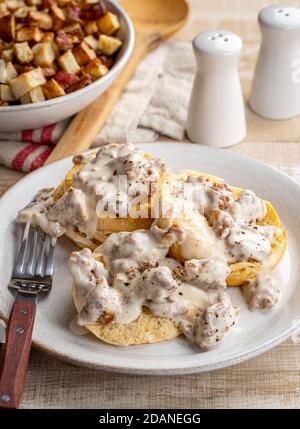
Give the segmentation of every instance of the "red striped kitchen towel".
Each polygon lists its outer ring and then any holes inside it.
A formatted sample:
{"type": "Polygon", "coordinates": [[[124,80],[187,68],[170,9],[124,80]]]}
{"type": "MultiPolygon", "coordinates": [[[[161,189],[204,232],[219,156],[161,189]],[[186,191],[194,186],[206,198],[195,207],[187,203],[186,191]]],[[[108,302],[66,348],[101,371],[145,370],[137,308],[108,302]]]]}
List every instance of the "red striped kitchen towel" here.
{"type": "Polygon", "coordinates": [[[0,164],[4,165],[10,168],[27,173],[36,169],[43,165],[53,149],[53,145],[57,142],[69,123],[69,119],[55,124],[51,124],[35,130],[28,130],[5,133],[0,131],[0,164]]]}

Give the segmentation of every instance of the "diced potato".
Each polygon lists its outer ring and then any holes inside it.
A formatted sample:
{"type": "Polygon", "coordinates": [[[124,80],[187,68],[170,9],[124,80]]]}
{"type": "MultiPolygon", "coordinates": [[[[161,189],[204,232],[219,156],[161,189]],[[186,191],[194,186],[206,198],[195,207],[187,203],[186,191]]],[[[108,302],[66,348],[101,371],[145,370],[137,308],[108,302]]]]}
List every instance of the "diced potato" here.
{"type": "Polygon", "coordinates": [[[13,49],[6,49],[2,51],[1,58],[5,61],[12,61],[13,59],[13,49]]]}
{"type": "Polygon", "coordinates": [[[52,42],[54,40],[54,36],[55,36],[54,32],[46,31],[43,35],[41,41],[42,42],[52,42]]]}
{"type": "Polygon", "coordinates": [[[42,88],[44,95],[47,98],[45,99],[50,99],[65,95],[65,91],[64,90],[55,80],[56,79],[51,78],[44,84],[42,88]]]}
{"type": "Polygon", "coordinates": [[[122,43],[118,38],[112,37],[104,35],[100,35],[99,40],[99,49],[104,55],[108,55],[109,56],[113,54],[121,47],[122,43]]]}
{"type": "Polygon", "coordinates": [[[14,11],[20,8],[25,6],[25,4],[23,0],[6,0],[6,4],[7,8],[11,11],[14,11]]]}
{"type": "Polygon", "coordinates": [[[92,76],[93,80],[96,80],[100,78],[106,74],[109,70],[106,66],[102,64],[101,60],[99,58],[95,58],[95,59],[91,61],[83,67],[83,71],[91,76],[92,76]]]}
{"type": "Polygon", "coordinates": [[[7,77],[6,64],[4,60],[0,59],[0,83],[5,84],[7,80],[7,77]]]}
{"type": "Polygon", "coordinates": [[[10,89],[9,85],[5,84],[1,84],[0,87],[0,97],[2,101],[11,101],[15,100],[15,99],[10,89]]]}
{"type": "Polygon", "coordinates": [[[17,77],[18,74],[16,69],[13,63],[12,62],[8,62],[6,65],[6,82],[8,82],[13,79],[17,77]]]}
{"type": "Polygon", "coordinates": [[[46,82],[46,80],[42,72],[41,68],[37,68],[30,71],[23,73],[14,79],[9,82],[10,88],[15,98],[18,99],[35,87],[42,85],[46,82]]]}
{"type": "Polygon", "coordinates": [[[61,29],[66,33],[70,33],[78,35],[83,35],[82,29],[80,24],[78,23],[74,23],[67,26],[65,26],[61,29]]]}
{"type": "Polygon", "coordinates": [[[85,0],[84,3],[87,4],[95,4],[99,2],[99,0],[85,0]]]}
{"type": "Polygon", "coordinates": [[[8,42],[13,41],[15,38],[15,17],[12,15],[5,15],[7,16],[3,16],[0,20],[0,37],[3,41],[8,42]]]}
{"type": "Polygon", "coordinates": [[[97,21],[98,27],[102,33],[103,33],[107,35],[113,35],[120,27],[119,17],[111,12],[107,12],[104,16],[97,21]]]}
{"type": "Polygon", "coordinates": [[[39,43],[34,46],[32,50],[33,50],[34,57],[33,62],[35,66],[46,67],[51,66],[55,59],[55,53],[52,46],[51,42],[45,42],[43,43],[39,43]]]}
{"type": "Polygon", "coordinates": [[[16,43],[14,47],[14,53],[16,58],[19,63],[23,64],[27,64],[31,62],[33,58],[33,53],[27,42],[24,42],[20,43],[16,43]]]}
{"type": "Polygon", "coordinates": [[[28,19],[30,24],[36,25],[40,28],[44,30],[48,30],[52,29],[53,21],[52,17],[47,13],[46,12],[32,11],[30,11],[28,19]]]}
{"type": "Polygon", "coordinates": [[[45,97],[41,86],[38,86],[30,91],[29,94],[32,103],[36,103],[41,102],[45,100],[45,97]]]}
{"type": "Polygon", "coordinates": [[[42,32],[38,27],[22,27],[16,31],[16,40],[17,42],[30,41],[40,42],[42,38],[43,33],[42,32]]]}
{"type": "Polygon", "coordinates": [[[63,55],[59,57],[58,62],[61,68],[66,72],[75,74],[80,71],[80,67],[76,60],[76,59],[71,50],[67,50],[63,55]]]}
{"type": "Polygon", "coordinates": [[[92,35],[89,35],[84,38],[84,42],[95,51],[97,51],[99,47],[99,43],[97,39],[92,35]]]}
{"type": "Polygon", "coordinates": [[[95,21],[85,21],[83,25],[84,30],[86,34],[89,34],[98,33],[98,30],[97,21],[93,20],[95,21]]]}
{"type": "Polygon", "coordinates": [[[62,9],[56,5],[52,5],[51,8],[51,12],[53,20],[53,30],[57,30],[61,28],[65,23],[66,19],[63,9],[62,9]]]}
{"type": "Polygon", "coordinates": [[[24,7],[21,7],[14,12],[14,16],[19,19],[25,19],[29,13],[31,9],[31,8],[27,6],[22,6],[24,7]]]}
{"type": "Polygon", "coordinates": [[[96,55],[93,49],[92,49],[83,41],[82,43],[73,50],[74,55],[79,65],[83,65],[87,63],[93,59],[96,58],[96,55]]]}

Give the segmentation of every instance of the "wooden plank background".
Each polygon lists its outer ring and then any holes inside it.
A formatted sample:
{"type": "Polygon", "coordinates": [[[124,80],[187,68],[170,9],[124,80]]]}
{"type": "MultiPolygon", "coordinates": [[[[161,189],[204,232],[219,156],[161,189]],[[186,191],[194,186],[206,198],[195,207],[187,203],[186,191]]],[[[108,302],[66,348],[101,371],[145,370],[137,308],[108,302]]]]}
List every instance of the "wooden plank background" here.
{"type": "MultiPolygon", "coordinates": [[[[272,407],[287,408],[300,407],[300,344],[293,344],[290,340],[270,351],[247,362],[228,368],[197,375],[170,377],[145,377],[114,374],[74,367],[60,362],[37,351],[32,351],[26,386],[21,406],[27,408],[67,407],[134,408],[150,407],[165,408],[198,408],[268,408],[272,407]]],[[[191,13],[188,24],[176,37],[181,40],[190,41],[199,31],[219,27],[235,31],[243,38],[244,47],[240,63],[240,70],[245,97],[248,97],[260,39],[256,18],[259,10],[272,2],[257,0],[191,0],[191,13]]],[[[262,120],[247,110],[248,133],[245,142],[231,150],[274,164],[279,164],[289,167],[300,165],[300,118],[277,122],[262,120]]],[[[21,178],[22,174],[0,167],[0,192],[4,192],[9,186],[21,178]]],[[[300,0],[287,2],[300,7],[300,0]]]]}

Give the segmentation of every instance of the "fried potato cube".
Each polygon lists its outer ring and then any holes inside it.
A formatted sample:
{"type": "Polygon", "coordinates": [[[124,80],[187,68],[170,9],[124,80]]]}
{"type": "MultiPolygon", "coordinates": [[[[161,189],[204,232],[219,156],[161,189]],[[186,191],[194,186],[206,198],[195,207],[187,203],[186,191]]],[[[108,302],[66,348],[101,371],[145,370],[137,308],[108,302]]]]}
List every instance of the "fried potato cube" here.
{"type": "Polygon", "coordinates": [[[18,73],[13,63],[12,62],[8,62],[6,65],[6,82],[8,82],[13,79],[17,77],[18,73]]]}
{"type": "Polygon", "coordinates": [[[55,80],[56,79],[51,78],[44,84],[42,88],[44,95],[47,98],[45,99],[50,99],[65,95],[65,91],[64,90],[55,80]]]}
{"type": "Polygon", "coordinates": [[[14,54],[17,60],[20,64],[26,64],[30,63],[33,59],[33,52],[31,48],[29,47],[28,42],[23,42],[21,43],[16,43],[14,46],[14,54]]]}
{"type": "Polygon", "coordinates": [[[41,29],[45,30],[49,30],[52,29],[53,21],[52,17],[47,13],[45,12],[34,11],[30,11],[28,16],[28,20],[30,24],[36,25],[41,29]]]}
{"type": "Polygon", "coordinates": [[[5,2],[7,7],[10,11],[14,11],[20,8],[25,6],[25,4],[23,0],[6,0],[5,2]]]}
{"type": "Polygon", "coordinates": [[[66,18],[63,9],[56,5],[52,5],[50,9],[53,20],[53,30],[57,30],[59,29],[65,24],[66,20],[66,18]]]}
{"type": "Polygon", "coordinates": [[[7,80],[7,77],[6,64],[4,60],[0,59],[0,83],[5,84],[7,80]]]}
{"type": "Polygon", "coordinates": [[[59,57],[58,62],[61,68],[66,72],[75,74],[80,71],[80,67],[76,60],[76,59],[71,50],[67,50],[63,55],[59,57]]]}
{"type": "Polygon", "coordinates": [[[28,15],[31,9],[31,8],[27,6],[22,6],[24,7],[21,7],[14,12],[14,16],[19,19],[25,19],[28,15]]]}
{"type": "Polygon", "coordinates": [[[119,39],[105,35],[100,35],[99,40],[99,50],[104,54],[109,56],[113,54],[122,46],[122,42],[119,39]]]}
{"type": "Polygon", "coordinates": [[[30,41],[40,42],[42,38],[43,33],[42,32],[38,27],[22,27],[16,31],[16,40],[17,42],[30,41]]]}
{"type": "Polygon", "coordinates": [[[99,47],[99,43],[97,39],[92,35],[89,35],[84,38],[84,42],[91,48],[95,51],[97,51],[99,47]]]}
{"type": "Polygon", "coordinates": [[[14,101],[15,99],[10,89],[9,85],[5,84],[1,84],[0,87],[0,99],[3,101],[14,101]]]}
{"type": "Polygon", "coordinates": [[[120,27],[119,17],[111,12],[107,12],[104,16],[97,21],[97,23],[99,30],[103,33],[107,35],[113,35],[120,27]]]}
{"type": "Polygon", "coordinates": [[[40,85],[39,87],[33,89],[20,98],[20,100],[22,104],[35,103],[41,102],[45,100],[45,97],[42,89],[40,85]]]}
{"type": "Polygon", "coordinates": [[[15,28],[16,30],[15,21],[15,17],[12,15],[5,15],[7,16],[3,16],[0,20],[0,39],[1,39],[6,42],[10,42],[14,40],[15,38],[15,28]]]}
{"type": "Polygon", "coordinates": [[[33,61],[34,65],[38,67],[38,66],[43,67],[47,67],[51,66],[55,59],[55,53],[52,46],[51,42],[42,42],[44,43],[39,43],[37,44],[32,48],[34,56],[33,61]]]}
{"type": "Polygon", "coordinates": [[[14,79],[9,82],[10,88],[15,98],[18,99],[31,90],[36,87],[45,84],[46,80],[42,72],[41,68],[37,68],[30,71],[23,73],[14,79]]]}
{"type": "Polygon", "coordinates": [[[41,86],[38,86],[30,91],[29,93],[31,100],[32,103],[36,103],[41,102],[45,100],[45,97],[41,86]]]}
{"type": "Polygon", "coordinates": [[[13,49],[6,49],[2,51],[1,58],[5,61],[12,61],[13,59],[13,49]]]}
{"type": "Polygon", "coordinates": [[[41,41],[42,42],[52,42],[54,40],[54,36],[55,36],[54,32],[46,31],[43,35],[41,41]]]}
{"type": "Polygon", "coordinates": [[[74,23],[67,26],[65,26],[61,29],[67,34],[73,36],[73,43],[79,43],[82,39],[84,35],[81,25],[78,23],[74,23]],[[77,40],[76,38],[77,36],[77,40]]]}
{"type": "Polygon", "coordinates": [[[92,76],[93,80],[96,80],[104,76],[109,70],[106,66],[102,64],[101,60],[99,58],[95,58],[83,67],[83,72],[84,72],[92,76]]]}
{"type": "Polygon", "coordinates": [[[89,35],[89,34],[98,33],[98,30],[97,21],[93,20],[91,21],[85,21],[83,25],[83,26],[85,33],[89,35]]]}
{"type": "Polygon", "coordinates": [[[75,58],[79,65],[83,65],[87,63],[93,59],[96,58],[96,54],[93,49],[91,49],[88,45],[88,44],[83,41],[81,44],[76,47],[73,51],[75,58]]]}

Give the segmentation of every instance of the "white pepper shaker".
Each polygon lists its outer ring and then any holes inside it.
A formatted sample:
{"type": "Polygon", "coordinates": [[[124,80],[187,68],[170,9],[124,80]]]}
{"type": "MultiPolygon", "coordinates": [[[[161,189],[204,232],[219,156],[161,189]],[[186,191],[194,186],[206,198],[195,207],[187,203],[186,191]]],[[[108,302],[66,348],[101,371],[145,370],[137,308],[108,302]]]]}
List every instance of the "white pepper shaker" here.
{"type": "Polygon", "coordinates": [[[246,132],[246,127],[244,103],[237,66],[242,46],[242,41],[240,37],[232,32],[224,30],[216,30],[199,33],[193,40],[193,47],[197,64],[197,71],[193,87],[190,103],[186,128],[189,139],[193,142],[211,146],[224,147],[231,146],[240,142],[244,139],[246,132]]]}
{"type": "Polygon", "coordinates": [[[254,112],[263,117],[271,119],[287,119],[300,114],[300,9],[291,6],[281,5],[272,5],[261,10],[258,17],[262,38],[260,50],[256,66],[250,99],[250,107],[254,112]]]}

